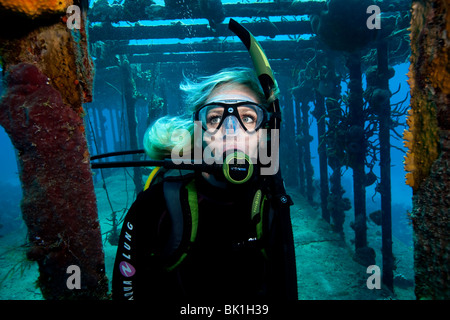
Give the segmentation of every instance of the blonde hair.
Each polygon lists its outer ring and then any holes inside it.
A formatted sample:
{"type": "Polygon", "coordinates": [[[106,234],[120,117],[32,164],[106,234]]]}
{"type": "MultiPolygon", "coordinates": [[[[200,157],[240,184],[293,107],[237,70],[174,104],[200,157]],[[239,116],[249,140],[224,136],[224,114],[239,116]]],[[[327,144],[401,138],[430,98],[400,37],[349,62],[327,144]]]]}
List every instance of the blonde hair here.
{"type": "MultiPolygon", "coordinates": [[[[201,107],[203,106],[214,89],[223,84],[236,84],[246,86],[256,94],[262,106],[267,108],[268,104],[256,74],[252,69],[246,68],[227,68],[213,75],[200,78],[201,82],[193,82],[185,77],[184,82],[180,85],[180,89],[185,93],[185,104],[187,108],[188,115],[172,117],[166,116],[159,119],[148,128],[145,133],[143,142],[145,151],[150,158],[158,160],[170,157],[173,149],[184,150],[193,150],[193,143],[194,123],[192,119],[192,114],[201,107]]],[[[273,92],[273,96],[271,100],[274,100],[278,94],[278,89],[273,92]]]]}

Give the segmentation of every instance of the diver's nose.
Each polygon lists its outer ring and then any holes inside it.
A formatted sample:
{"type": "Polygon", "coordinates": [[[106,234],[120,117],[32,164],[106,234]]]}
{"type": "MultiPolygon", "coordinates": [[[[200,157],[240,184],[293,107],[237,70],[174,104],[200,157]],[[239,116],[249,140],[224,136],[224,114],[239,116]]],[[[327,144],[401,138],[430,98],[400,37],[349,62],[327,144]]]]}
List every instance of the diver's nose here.
{"type": "Polygon", "coordinates": [[[240,125],[238,119],[233,115],[227,116],[224,120],[223,126],[225,130],[225,134],[228,136],[234,136],[238,135],[239,131],[241,130],[240,125]]]}

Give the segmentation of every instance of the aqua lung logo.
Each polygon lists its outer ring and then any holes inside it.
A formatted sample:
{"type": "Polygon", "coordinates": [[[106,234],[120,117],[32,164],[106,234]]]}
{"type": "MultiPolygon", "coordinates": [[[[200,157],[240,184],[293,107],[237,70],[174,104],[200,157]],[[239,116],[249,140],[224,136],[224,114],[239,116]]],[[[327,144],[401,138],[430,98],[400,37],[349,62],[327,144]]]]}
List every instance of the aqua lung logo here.
{"type": "Polygon", "coordinates": [[[132,277],[135,273],[136,271],[134,267],[129,263],[125,261],[123,261],[119,264],[119,268],[122,275],[126,277],[132,277]]]}
{"type": "MultiPolygon", "coordinates": [[[[131,260],[132,236],[132,231],[134,227],[132,223],[128,222],[125,228],[125,239],[123,242],[122,253],[122,257],[125,259],[119,263],[119,270],[122,275],[126,278],[131,278],[136,273],[136,269],[134,267],[129,261],[131,260]]],[[[124,278],[123,285],[123,295],[129,299],[133,299],[133,285],[131,280],[125,280],[124,278]]]]}

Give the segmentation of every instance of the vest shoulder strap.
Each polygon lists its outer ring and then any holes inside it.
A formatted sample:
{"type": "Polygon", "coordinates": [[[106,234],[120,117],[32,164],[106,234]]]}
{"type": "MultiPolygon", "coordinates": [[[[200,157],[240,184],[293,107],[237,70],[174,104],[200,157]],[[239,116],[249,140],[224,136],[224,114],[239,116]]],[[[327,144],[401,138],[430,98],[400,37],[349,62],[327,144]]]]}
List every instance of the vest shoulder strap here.
{"type": "Polygon", "coordinates": [[[167,259],[166,271],[170,271],[176,268],[186,257],[192,245],[196,239],[198,227],[198,198],[194,180],[193,179],[187,183],[171,181],[165,181],[163,186],[165,199],[168,211],[171,218],[171,234],[165,249],[164,255],[167,259]]]}
{"type": "Polygon", "coordinates": [[[191,180],[194,176],[194,171],[190,170],[167,169],[163,167],[155,167],[150,174],[144,186],[144,190],[146,190],[152,185],[159,182],[164,181],[179,181],[181,180],[186,181],[191,180]]]}
{"type": "Polygon", "coordinates": [[[195,241],[197,235],[198,221],[198,198],[195,184],[193,171],[185,170],[170,170],[160,167],[155,167],[148,178],[144,190],[148,189],[151,185],[162,182],[163,184],[164,197],[168,213],[170,217],[170,236],[168,241],[162,251],[162,257],[165,262],[165,267],[168,272],[175,269],[186,257],[190,247],[195,241]]]}

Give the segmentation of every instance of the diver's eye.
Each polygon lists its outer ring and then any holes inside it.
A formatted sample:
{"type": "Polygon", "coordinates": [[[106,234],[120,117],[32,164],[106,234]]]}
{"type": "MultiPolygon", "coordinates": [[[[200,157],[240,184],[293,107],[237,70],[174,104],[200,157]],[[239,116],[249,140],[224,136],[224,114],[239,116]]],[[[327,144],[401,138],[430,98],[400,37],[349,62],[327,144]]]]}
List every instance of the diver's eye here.
{"type": "Polygon", "coordinates": [[[255,122],[256,119],[252,116],[248,115],[244,115],[241,119],[243,123],[247,124],[251,124],[255,122]]]}
{"type": "Polygon", "coordinates": [[[239,114],[242,122],[248,130],[252,130],[255,128],[257,120],[258,120],[258,115],[253,107],[243,106],[239,108],[238,107],[239,114]]]}
{"type": "Polygon", "coordinates": [[[221,119],[221,116],[215,115],[211,115],[210,117],[209,115],[207,121],[208,125],[216,126],[220,123],[221,119]]]}

